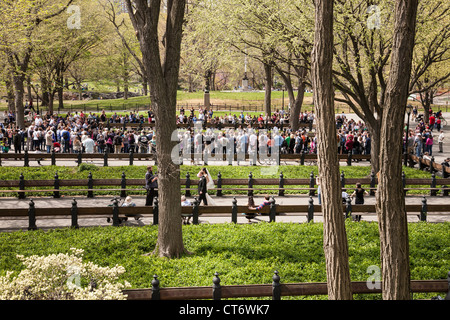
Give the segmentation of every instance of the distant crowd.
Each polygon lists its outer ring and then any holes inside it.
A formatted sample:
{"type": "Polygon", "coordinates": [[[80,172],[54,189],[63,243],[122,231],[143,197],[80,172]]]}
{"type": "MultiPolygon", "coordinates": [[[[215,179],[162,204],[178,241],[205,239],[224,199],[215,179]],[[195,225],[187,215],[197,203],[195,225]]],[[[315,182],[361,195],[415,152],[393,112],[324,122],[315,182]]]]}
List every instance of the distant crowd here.
{"type": "MultiPolygon", "coordinates": [[[[111,127],[107,123],[155,123],[154,112],[130,112],[123,114],[112,113],[109,118],[103,110],[100,114],[77,112],[63,116],[55,114],[51,115],[47,113],[41,116],[30,112],[26,115],[29,125],[25,128],[16,128],[14,113],[5,112],[0,134],[2,152],[12,151],[19,153],[25,151],[75,153],[83,152],[90,153],[103,153],[107,151],[111,153],[155,153],[157,148],[154,129],[142,129],[136,130],[111,127]]],[[[289,116],[287,112],[277,110],[271,116],[243,114],[237,115],[228,114],[221,116],[214,116],[213,112],[200,109],[196,113],[192,108],[189,114],[182,108],[177,116],[177,123],[187,123],[193,125],[178,130],[180,153],[186,152],[186,146],[191,146],[191,153],[204,152],[214,153],[226,147],[233,152],[241,152],[248,153],[258,149],[262,146],[270,152],[273,147],[279,147],[282,154],[317,153],[317,138],[312,131],[306,129],[314,120],[314,112],[302,112],[299,118],[301,129],[293,131],[288,127],[289,116]],[[220,124],[237,124],[234,129],[217,126],[206,130],[197,130],[196,124],[205,122],[220,124]],[[248,124],[272,124],[272,129],[257,128],[252,130],[248,124]]],[[[347,118],[345,114],[341,114],[336,117],[336,124],[339,154],[371,154],[371,138],[364,123],[347,118]]]]}

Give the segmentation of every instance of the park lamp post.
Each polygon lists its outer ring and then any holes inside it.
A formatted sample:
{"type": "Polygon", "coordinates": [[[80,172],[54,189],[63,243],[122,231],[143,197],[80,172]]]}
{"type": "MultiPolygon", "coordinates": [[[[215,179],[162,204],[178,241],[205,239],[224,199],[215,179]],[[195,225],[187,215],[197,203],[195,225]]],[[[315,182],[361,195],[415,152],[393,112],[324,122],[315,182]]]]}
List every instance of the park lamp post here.
{"type": "Polygon", "coordinates": [[[410,120],[410,116],[412,109],[413,108],[411,104],[408,104],[406,109],[407,117],[408,115],[407,122],[405,140],[405,145],[404,162],[404,166],[407,166],[408,156],[408,146],[409,130],[410,120]]]}

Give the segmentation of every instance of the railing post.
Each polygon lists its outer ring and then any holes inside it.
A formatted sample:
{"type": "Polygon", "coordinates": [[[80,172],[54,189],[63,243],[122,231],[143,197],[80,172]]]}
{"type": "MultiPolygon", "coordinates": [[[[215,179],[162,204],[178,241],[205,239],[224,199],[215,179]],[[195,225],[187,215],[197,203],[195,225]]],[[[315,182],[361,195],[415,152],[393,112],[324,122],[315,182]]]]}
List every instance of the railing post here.
{"type": "Polygon", "coordinates": [[[431,175],[430,196],[436,196],[437,194],[436,184],[437,185],[435,174],[436,173],[432,173],[431,175]]]}
{"type": "Polygon", "coordinates": [[[346,213],[345,218],[348,219],[346,218],[351,218],[352,214],[352,208],[351,199],[349,196],[346,201],[346,213]]]}
{"type": "Polygon", "coordinates": [[[199,202],[197,198],[198,197],[194,197],[193,208],[192,213],[193,211],[193,224],[196,225],[200,222],[198,220],[199,216],[199,202]]]}
{"type": "Polygon", "coordinates": [[[35,209],[35,204],[33,200],[31,199],[29,203],[28,215],[29,219],[29,223],[28,230],[37,230],[36,222],[35,209]]]}
{"type": "Polygon", "coordinates": [[[156,278],[159,276],[155,275],[153,277],[152,283],[151,281],[152,287],[152,293],[151,300],[160,300],[160,289],[159,284],[160,286],[160,281],[156,278]]]}
{"type": "Polygon", "coordinates": [[[113,212],[112,216],[113,220],[113,226],[118,227],[120,225],[119,216],[119,212],[118,202],[117,198],[114,198],[113,201],[113,212]]]}
{"type": "Polygon", "coordinates": [[[158,225],[159,215],[159,210],[158,199],[156,198],[154,199],[153,208],[153,225],[158,225]]]}
{"type": "Polygon", "coordinates": [[[126,176],[124,171],[122,174],[121,187],[122,191],[121,189],[120,197],[125,198],[126,196],[126,176]]]}
{"type": "Polygon", "coordinates": [[[54,178],[54,189],[55,189],[53,197],[56,198],[60,198],[60,194],[58,190],[59,190],[59,177],[57,172],[56,171],[54,178]]]}
{"type": "Polygon", "coordinates": [[[306,151],[302,150],[301,155],[300,163],[303,167],[304,164],[305,158],[305,152],[306,151]]]}
{"type": "Polygon", "coordinates": [[[315,194],[315,184],[316,178],[315,180],[314,174],[315,173],[311,172],[310,177],[310,182],[309,186],[310,188],[309,192],[309,196],[314,196],[315,194]]]}
{"type": "Polygon", "coordinates": [[[93,173],[89,172],[88,179],[88,184],[87,186],[89,190],[88,191],[87,197],[89,198],[93,198],[94,197],[92,189],[93,189],[93,181],[92,174],[93,173]]]}
{"type": "Polygon", "coordinates": [[[186,189],[185,194],[186,197],[190,197],[191,195],[190,187],[191,185],[190,174],[188,173],[190,172],[186,173],[186,181],[185,185],[186,189]]]}
{"type": "Polygon", "coordinates": [[[281,290],[280,277],[278,273],[278,271],[274,271],[274,274],[272,278],[273,282],[272,283],[272,300],[281,300],[281,290]]]}
{"type": "Polygon", "coordinates": [[[216,192],[216,196],[220,197],[221,195],[222,197],[222,176],[220,172],[219,171],[218,176],[216,192]]]}
{"type": "Polygon", "coordinates": [[[78,229],[79,228],[78,221],[78,213],[77,202],[75,198],[73,198],[71,210],[71,227],[74,228],[78,229]]]}
{"type": "MultiPolygon", "coordinates": [[[[19,178],[19,190],[25,190],[25,182],[24,177],[22,172],[19,178]]],[[[18,196],[19,199],[25,199],[25,192],[23,192],[19,191],[18,196]]]]}
{"type": "Polygon", "coordinates": [[[275,222],[276,218],[276,205],[274,197],[272,197],[270,207],[270,211],[269,215],[270,217],[269,222],[275,222]]]}
{"type": "Polygon", "coordinates": [[[51,165],[54,166],[56,165],[56,154],[54,148],[51,152],[51,165]]]}
{"type": "Polygon", "coordinates": [[[246,195],[250,196],[253,196],[253,189],[252,191],[253,185],[253,179],[252,172],[250,172],[248,178],[248,189],[249,187],[248,194],[246,195]]]}
{"type": "Polygon", "coordinates": [[[348,153],[347,162],[347,166],[351,166],[352,164],[352,150],[350,149],[348,153]]]}
{"type": "Polygon", "coordinates": [[[374,196],[375,194],[376,185],[375,180],[375,174],[373,170],[372,169],[370,176],[370,196],[374,196]]]}
{"type": "Polygon", "coordinates": [[[237,202],[236,197],[233,197],[232,204],[232,223],[237,223],[237,202]]]}
{"type": "Polygon", "coordinates": [[[108,152],[109,147],[107,146],[105,147],[104,158],[104,167],[108,167],[108,156],[109,150],[108,152]]]}
{"type": "Polygon", "coordinates": [[[284,177],[282,172],[281,171],[279,178],[279,185],[278,196],[284,196],[284,191],[285,193],[284,186],[284,177]]]}
{"type": "Polygon", "coordinates": [[[25,149],[24,156],[24,167],[29,167],[29,158],[28,149],[25,149]]]}
{"type": "Polygon", "coordinates": [[[133,149],[135,148],[131,148],[130,150],[129,159],[129,165],[132,166],[134,161],[134,151],[133,149]]]}
{"type": "Polygon", "coordinates": [[[308,208],[307,222],[309,223],[309,222],[313,221],[314,217],[314,201],[312,197],[310,196],[308,208]]]}
{"type": "Polygon", "coordinates": [[[215,272],[213,280],[213,300],[221,300],[221,288],[219,274],[218,272],[215,272]]]}
{"type": "Polygon", "coordinates": [[[428,208],[427,207],[427,199],[424,197],[423,196],[422,202],[422,206],[420,214],[420,221],[426,221],[428,208]]]}
{"type": "Polygon", "coordinates": [[[342,191],[345,190],[346,181],[345,178],[345,174],[343,170],[340,177],[342,191]]]}
{"type": "Polygon", "coordinates": [[[82,152],[80,149],[80,151],[77,155],[77,164],[79,167],[82,163],[82,152]]]}

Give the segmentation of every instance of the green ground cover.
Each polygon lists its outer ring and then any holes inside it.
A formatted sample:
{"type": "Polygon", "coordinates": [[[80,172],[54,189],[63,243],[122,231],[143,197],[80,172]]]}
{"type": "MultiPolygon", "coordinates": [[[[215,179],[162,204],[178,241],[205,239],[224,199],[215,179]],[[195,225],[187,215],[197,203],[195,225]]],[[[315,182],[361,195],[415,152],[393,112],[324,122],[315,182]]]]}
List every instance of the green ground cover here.
{"type": "MultiPolygon", "coordinates": [[[[325,261],[323,250],[323,223],[302,224],[265,223],[237,225],[232,224],[200,225],[183,226],[183,235],[185,246],[192,254],[176,259],[169,259],[142,255],[153,250],[157,240],[157,226],[131,227],[99,227],[75,229],[62,229],[47,231],[0,233],[0,276],[9,271],[19,272],[22,267],[15,255],[45,255],[62,252],[68,252],[71,247],[83,249],[85,253],[84,259],[103,266],[121,265],[127,270],[122,279],[129,281],[133,288],[150,288],[153,275],[157,274],[162,287],[203,286],[211,286],[214,273],[219,272],[222,285],[269,284],[274,271],[279,271],[282,283],[311,282],[326,282],[325,261]]],[[[445,279],[448,271],[450,252],[450,223],[414,223],[409,225],[411,280],[445,279]]],[[[346,226],[349,248],[350,273],[352,281],[366,281],[369,277],[368,266],[380,266],[378,228],[376,223],[347,221],[346,226]]],[[[379,295],[355,295],[355,299],[380,299],[379,295]]],[[[415,299],[429,298],[437,294],[414,294],[415,299]]],[[[305,298],[325,299],[325,296],[305,298]]]]}

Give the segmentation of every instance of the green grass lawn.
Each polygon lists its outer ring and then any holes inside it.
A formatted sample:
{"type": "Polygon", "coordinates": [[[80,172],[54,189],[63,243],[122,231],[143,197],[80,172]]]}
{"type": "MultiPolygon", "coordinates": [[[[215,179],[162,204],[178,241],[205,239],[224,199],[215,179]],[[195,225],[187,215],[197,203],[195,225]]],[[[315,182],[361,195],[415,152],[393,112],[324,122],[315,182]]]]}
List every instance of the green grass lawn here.
{"type": "MultiPolygon", "coordinates": [[[[323,223],[302,224],[264,223],[237,225],[233,224],[199,225],[183,226],[183,236],[185,248],[193,254],[176,259],[170,259],[142,255],[153,251],[157,240],[157,226],[131,227],[101,227],[44,231],[0,233],[0,275],[4,275],[8,270],[18,272],[22,267],[15,255],[45,255],[69,251],[73,247],[85,250],[85,260],[93,262],[101,266],[122,265],[127,271],[121,278],[130,282],[133,288],[150,288],[153,275],[158,275],[161,287],[204,286],[211,286],[214,273],[219,272],[222,285],[267,284],[272,282],[273,271],[278,270],[282,283],[311,282],[326,282],[325,260],[323,249],[323,223]]],[[[446,279],[449,264],[450,250],[450,223],[415,223],[409,225],[411,279],[421,280],[434,279],[446,279]]],[[[349,249],[351,281],[365,281],[369,278],[368,266],[380,266],[378,228],[376,223],[363,222],[355,223],[348,221],[346,226],[349,249]]],[[[379,299],[379,295],[355,295],[355,299],[379,299]]],[[[435,296],[436,294],[414,294],[415,299],[435,296]]],[[[325,296],[305,298],[325,299],[325,296]]]]}

